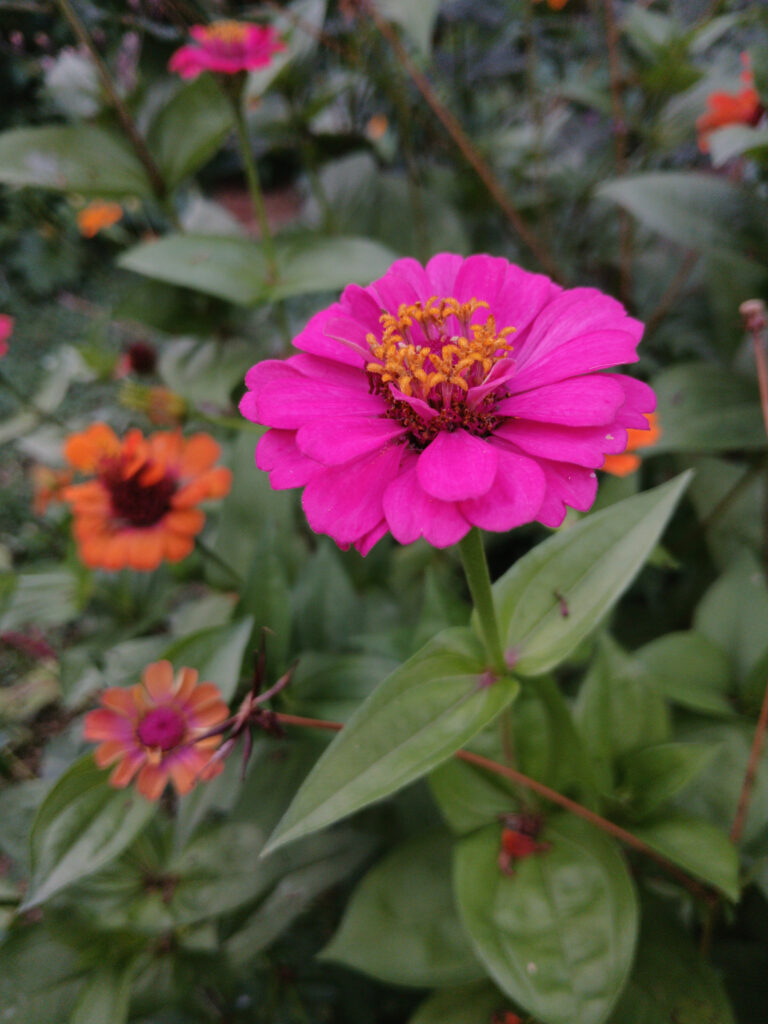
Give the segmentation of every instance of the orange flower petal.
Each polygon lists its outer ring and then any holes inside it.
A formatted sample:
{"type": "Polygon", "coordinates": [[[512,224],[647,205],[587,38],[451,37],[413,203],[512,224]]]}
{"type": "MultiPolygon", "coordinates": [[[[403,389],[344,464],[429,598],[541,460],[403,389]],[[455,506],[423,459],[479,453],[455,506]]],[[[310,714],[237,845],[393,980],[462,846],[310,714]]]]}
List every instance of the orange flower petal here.
{"type": "Polygon", "coordinates": [[[112,786],[119,788],[124,788],[130,783],[145,760],[143,753],[137,752],[127,756],[113,771],[110,776],[109,781],[112,786]]]}
{"type": "Polygon", "coordinates": [[[111,427],[104,423],[100,422],[94,424],[85,431],[71,436],[64,445],[64,454],[68,461],[76,468],[87,472],[95,470],[99,462],[106,456],[118,455],[120,451],[120,442],[111,427]]]}
{"type": "Polygon", "coordinates": [[[168,769],[161,764],[160,765],[144,764],[138,775],[137,782],[137,788],[139,792],[149,800],[157,800],[162,794],[168,781],[169,775],[168,769]]]}
{"type": "Polygon", "coordinates": [[[194,669],[186,667],[182,667],[177,673],[176,680],[175,697],[179,704],[187,704],[196,689],[199,675],[198,671],[194,669]]]}
{"type": "Polygon", "coordinates": [[[113,710],[107,709],[98,709],[88,713],[85,717],[84,724],[84,737],[89,741],[118,740],[126,737],[130,725],[127,719],[113,710]]]}
{"type": "Polygon", "coordinates": [[[181,476],[185,478],[194,477],[211,468],[220,457],[221,451],[219,444],[209,435],[202,433],[198,433],[187,440],[181,456],[181,476]]]}
{"type": "Polygon", "coordinates": [[[109,740],[99,745],[94,752],[94,760],[99,768],[106,768],[121,758],[131,753],[131,749],[127,746],[125,742],[117,740],[109,740]]]}
{"type": "Polygon", "coordinates": [[[147,691],[156,703],[165,703],[172,697],[174,690],[174,673],[172,664],[165,659],[146,666],[142,674],[142,681],[147,691]]]}

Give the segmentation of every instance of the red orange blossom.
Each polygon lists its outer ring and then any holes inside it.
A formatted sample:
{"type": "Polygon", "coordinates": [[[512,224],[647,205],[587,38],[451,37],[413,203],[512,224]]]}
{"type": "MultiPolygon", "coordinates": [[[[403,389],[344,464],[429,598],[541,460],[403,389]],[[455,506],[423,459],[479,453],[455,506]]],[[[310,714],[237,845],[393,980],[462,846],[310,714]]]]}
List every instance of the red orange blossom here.
{"type": "Polygon", "coordinates": [[[742,124],[754,126],[760,121],[764,110],[757,91],[754,87],[754,81],[749,59],[749,55],[745,53],[741,57],[743,69],[740,78],[744,86],[738,93],[714,92],[707,97],[707,111],[697,119],[698,145],[701,152],[706,154],[709,150],[709,135],[713,131],[726,126],[742,124]]]}
{"type": "Polygon", "coordinates": [[[71,505],[74,516],[74,532],[81,559],[91,567],[115,570],[127,567],[142,570],[154,570],[165,560],[176,563],[193,550],[195,537],[203,527],[205,515],[197,506],[202,500],[226,496],[231,486],[230,469],[215,466],[220,454],[220,447],[208,434],[200,433],[186,439],[178,432],[157,432],[145,438],[139,430],[132,429],[120,440],[106,423],[96,423],[85,431],[70,437],[64,448],[65,456],[74,468],[94,478],[65,488],[61,497],[71,505]]]}
{"type": "Polygon", "coordinates": [[[136,777],[138,791],[151,800],[158,800],[170,780],[180,796],[187,793],[201,780],[211,778],[222,770],[223,762],[212,760],[213,752],[222,740],[220,735],[208,735],[209,731],[227,718],[229,712],[218,687],[210,682],[198,683],[198,672],[182,666],[175,674],[170,662],[163,660],[146,666],[142,674],[142,682],[129,688],[110,688],[101,694],[101,707],[85,716],[85,739],[100,742],[93,755],[100,768],[115,766],[110,776],[111,785],[123,789],[136,777]]]}

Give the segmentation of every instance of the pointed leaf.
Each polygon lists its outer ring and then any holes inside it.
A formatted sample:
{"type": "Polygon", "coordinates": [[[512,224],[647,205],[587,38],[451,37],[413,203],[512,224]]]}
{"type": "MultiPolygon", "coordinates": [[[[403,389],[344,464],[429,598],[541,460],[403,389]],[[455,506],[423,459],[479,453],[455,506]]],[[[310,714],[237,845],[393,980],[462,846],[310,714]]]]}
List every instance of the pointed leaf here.
{"type": "Polygon", "coordinates": [[[738,873],[739,866],[737,851],[727,834],[707,821],[674,811],[655,821],[631,826],[633,833],[663,856],[679,865],[686,871],[723,892],[730,900],[738,901],[740,892],[738,873]]]}
{"type": "Polygon", "coordinates": [[[632,964],[638,921],[636,898],[628,870],[613,841],[576,817],[554,816],[540,838],[552,844],[549,850],[516,862],[514,876],[503,875],[497,866],[501,828],[493,825],[463,839],[457,844],[454,877],[460,912],[478,954],[501,989],[546,1024],[601,1024],[607,1019],[626,982],[632,964]]]}
{"type": "Polygon", "coordinates": [[[211,75],[202,75],[192,82],[182,85],[171,99],[161,107],[150,127],[147,137],[149,147],[159,166],[168,187],[173,188],[212,158],[234,126],[233,111],[224,91],[211,75]]]}
{"type": "Polygon", "coordinates": [[[487,686],[484,651],[469,629],[446,630],[389,676],[360,707],[324,754],[304,784],[270,842],[268,850],[326,826],[394,792],[428,772],[451,755],[493,719],[517,695],[519,683],[504,677],[487,686]]]}
{"type": "Polygon", "coordinates": [[[669,800],[695,778],[715,753],[715,745],[700,743],[681,743],[669,742],[642,748],[625,755],[621,760],[619,768],[622,779],[621,784],[628,789],[632,816],[645,817],[669,800]]]}
{"type": "Polygon", "coordinates": [[[690,479],[691,473],[685,473],[665,484],[617,503],[557,533],[528,553],[494,584],[494,595],[503,642],[514,658],[514,670],[524,675],[537,675],[557,665],[598,624],[627,588],[655,546],[690,479]]]}
{"type": "Polygon", "coordinates": [[[231,701],[236,691],[247,646],[254,624],[253,618],[249,616],[235,622],[200,630],[184,637],[172,644],[163,655],[177,668],[184,666],[197,669],[200,674],[200,681],[212,681],[219,687],[224,701],[231,701]]]}

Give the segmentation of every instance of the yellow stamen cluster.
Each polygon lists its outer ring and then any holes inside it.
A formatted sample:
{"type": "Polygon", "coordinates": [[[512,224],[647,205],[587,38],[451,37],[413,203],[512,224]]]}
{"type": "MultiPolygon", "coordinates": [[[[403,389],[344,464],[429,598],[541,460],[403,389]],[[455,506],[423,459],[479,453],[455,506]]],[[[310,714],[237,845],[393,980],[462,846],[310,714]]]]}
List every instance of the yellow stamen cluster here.
{"type": "Polygon", "coordinates": [[[516,329],[510,326],[497,331],[494,317],[489,315],[485,324],[470,325],[469,321],[477,309],[488,308],[488,303],[474,298],[462,304],[452,297],[439,300],[434,296],[425,303],[404,304],[399,307],[397,315],[383,314],[380,318],[383,328],[381,342],[371,333],[366,339],[376,360],[366,364],[367,371],[378,376],[383,384],[393,382],[404,395],[413,396],[415,382],[421,397],[425,397],[440,384],[454,385],[466,392],[470,386],[467,376],[470,369],[480,363],[483,379],[499,359],[504,358],[512,347],[506,339],[516,329]],[[406,339],[409,329],[414,323],[419,325],[428,339],[436,332],[442,337],[447,319],[456,316],[466,334],[453,336],[436,351],[428,345],[417,345],[406,339]]]}
{"type": "Polygon", "coordinates": [[[206,29],[206,38],[212,42],[218,42],[226,44],[235,44],[242,43],[246,37],[246,25],[240,22],[233,20],[219,20],[211,23],[206,29]]]}

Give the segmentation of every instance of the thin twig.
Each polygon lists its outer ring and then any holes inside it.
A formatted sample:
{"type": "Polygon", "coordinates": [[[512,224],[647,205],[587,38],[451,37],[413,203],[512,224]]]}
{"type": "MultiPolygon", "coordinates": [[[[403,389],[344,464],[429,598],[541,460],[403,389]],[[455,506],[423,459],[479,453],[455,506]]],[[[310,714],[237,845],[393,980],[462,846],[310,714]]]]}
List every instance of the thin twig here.
{"type": "Polygon", "coordinates": [[[79,42],[88,49],[104,89],[113,107],[125,133],[147,173],[154,193],[159,200],[165,200],[167,192],[166,184],[160,171],[133,119],[118,93],[110,73],[86,27],[69,0],[56,0],[79,42]]]}
{"type": "Polygon", "coordinates": [[[744,828],[761,756],[765,740],[766,730],[768,726],[768,683],[764,694],[760,713],[754,735],[746,771],[739,798],[737,810],[730,834],[732,840],[736,845],[740,842],[744,828]]]}
{"type": "MultiPolygon", "coordinates": [[[[580,817],[629,846],[643,853],[662,867],[693,894],[711,901],[711,891],[691,878],[635,835],[556,791],[514,769],[477,754],[464,750],[460,750],[455,753],[456,758],[511,780],[580,817]]],[[[343,729],[343,723],[291,715],[278,712],[274,716],[282,724],[336,731],[343,729]]]]}
{"type": "Polygon", "coordinates": [[[649,334],[658,327],[673,306],[699,259],[699,253],[690,250],[683,260],[680,267],[670,283],[646,321],[646,334],[649,334]]]}
{"type": "Polygon", "coordinates": [[[562,282],[564,276],[548,249],[525,222],[488,165],[474,146],[457,119],[440,100],[431,83],[415,64],[393,29],[369,0],[357,0],[359,8],[367,13],[376,28],[390,46],[396,58],[463,155],[473,168],[514,229],[551,277],[562,282]]]}

